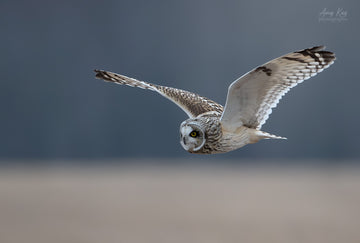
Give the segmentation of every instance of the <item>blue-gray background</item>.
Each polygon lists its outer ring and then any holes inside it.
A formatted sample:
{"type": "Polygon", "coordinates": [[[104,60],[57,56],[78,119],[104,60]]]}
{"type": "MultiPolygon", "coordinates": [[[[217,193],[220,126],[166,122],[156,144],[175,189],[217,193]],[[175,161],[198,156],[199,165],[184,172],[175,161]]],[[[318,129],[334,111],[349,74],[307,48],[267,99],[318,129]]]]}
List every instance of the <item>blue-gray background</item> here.
{"type": "Polygon", "coordinates": [[[298,86],[285,96],[262,130],[289,138],[285,141],[264,141],[227,154],[214,156],[218,158],[281,158],[304,159],[318,158],[333,159],[355,159],[360,157],[359,77],[359,2],[354,0],[340,1],[224,1],[159,1],[114,1],[4,1],[0,3],[0,61],[1,67],[0,100],[1,113],[0,126],[0,158],[28,158],[33,159],[151,157],[199,157],[183,150],[178,141],[178,126],[187,117],[179,108],[155,93],[138,89],[119,86],[94,79],[93,69],[105,69],[150,82],[190,90],[224,104],[228,85],[234,80],[251,69],[283,54],[316,45],[326,45],[328,50],[335,52],[337,57],[335,64],[322,73],[298,86]],[[341,10],[347,13],[346,20],[318,20],[323,9],[334,12],[341,10]]]}

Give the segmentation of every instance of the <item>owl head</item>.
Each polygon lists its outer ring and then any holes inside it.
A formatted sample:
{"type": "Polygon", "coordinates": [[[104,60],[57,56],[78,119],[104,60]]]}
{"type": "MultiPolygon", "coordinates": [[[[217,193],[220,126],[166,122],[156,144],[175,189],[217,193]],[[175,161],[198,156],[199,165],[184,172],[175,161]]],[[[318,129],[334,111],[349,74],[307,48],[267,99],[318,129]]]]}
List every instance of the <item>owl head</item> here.
{"type": "Polygon", "coordinates": [[[220,122],[218,116],[200,116],[202,117],[191,118],[183,122],[180,126],[180,142],[183,148],[187,151],[191,153],[207,154],[212,153],[216,153],[216,145],[222,136],[222,131],[220,122]]]}
{"type": "Polygon", "coordinates": [[[205,129],[203,129],[202,124],[198,122],[195,120],[190,119],[185,121],[180,125],[180,142],[183,148],[187,151],[191,153],[198,153],[204,145],[206,141],[205,129]]]}

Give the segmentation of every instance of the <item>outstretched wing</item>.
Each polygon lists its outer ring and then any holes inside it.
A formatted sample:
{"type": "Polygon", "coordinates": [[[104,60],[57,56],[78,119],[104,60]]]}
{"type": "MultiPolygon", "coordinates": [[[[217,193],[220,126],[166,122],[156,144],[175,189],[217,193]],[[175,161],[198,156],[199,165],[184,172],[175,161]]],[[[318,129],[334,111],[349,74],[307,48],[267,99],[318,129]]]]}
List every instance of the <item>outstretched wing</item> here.
{"type": "Polygon", "coordinates": [[[283,95],[288,92],[291,88],[322,71],[333,63],[335,59],[335,55],[331,52],[323,51],[323,45],[291,53],[270,61],[259,67],[258,67],[247,73],[235,81],[229,86],[226,104],[224,110],[221,120],[224,129],[230,131],[234,131],[242,125],[252,128],[260,129],[267,119],[283,95]]]}
{"type": "Polygon", "coordinates": [[[110,72],[99,70],[94,70],[97,78],[123,85],[127,85],[133,87],[137,87],[150,90],[155,91],[167,98],[173,102],[181,108],[190,118],[195,117],[201,114],[212,112],[220,116],[222,114],[223,108],[221,105],[211,100],[193,93],[184,90],[168,87],[153,84],[127,77],[126,76],[110,72]]]}

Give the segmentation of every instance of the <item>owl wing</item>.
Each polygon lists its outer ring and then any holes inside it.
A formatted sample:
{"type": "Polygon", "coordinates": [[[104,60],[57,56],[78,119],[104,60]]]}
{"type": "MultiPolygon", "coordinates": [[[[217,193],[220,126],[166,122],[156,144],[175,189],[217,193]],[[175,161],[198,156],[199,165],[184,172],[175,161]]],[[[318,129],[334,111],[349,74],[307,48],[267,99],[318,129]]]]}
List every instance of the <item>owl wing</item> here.
{"type": "Polygon", "coordinates": [[[271,113],[273,108],[277,105],[282,96],[290,90],[291,88],[322,71],[333,63],[335,59],[335,55],[331,52],[323,51],[323,45],[291,53],[270,61],[261,66],[256,68],[242,76],[231,84],[228,89],[228,93],[225,107],[221,119],[223,128],[229,131],[234,131],[239,127],[243,125],[252,128],[260,129],[271,113]]]}
{"type": "Polygon", "coordinates": [[[118,74],[101,70],[94,70],[96,73],[96,78],[97,78],[123,85],[127,85],[133,87],[137,87],[150,90],[155,91],[173,102],[177,105],[191,118],[196,117],[199,115],[206,113],[210,113],[221,116],[223,110],[223,106],[209,99],[187,91],[179,89],[157,85],[141,81],[118,74]]]}

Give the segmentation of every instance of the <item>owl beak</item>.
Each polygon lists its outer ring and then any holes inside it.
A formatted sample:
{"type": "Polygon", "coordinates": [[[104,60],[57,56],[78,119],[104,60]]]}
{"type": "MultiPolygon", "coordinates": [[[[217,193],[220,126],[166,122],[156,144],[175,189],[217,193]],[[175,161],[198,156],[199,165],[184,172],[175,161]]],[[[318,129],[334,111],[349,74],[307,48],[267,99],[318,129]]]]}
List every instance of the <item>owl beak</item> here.
{"type": "Polygon", "coordinates": [[[189,148],[189,146],[185,137],[186,136],[181,136],[180,142],[183,148],[187,151],[191,153],[192,153],[193,149],[192,147],[191,149],[191,145],[189,148]]]}
{"type": "Polygon", "coordinates": [[[182,137],[183,144],[186,145],[186,141],[185,137],[182,137]]]}

